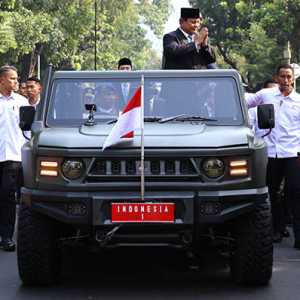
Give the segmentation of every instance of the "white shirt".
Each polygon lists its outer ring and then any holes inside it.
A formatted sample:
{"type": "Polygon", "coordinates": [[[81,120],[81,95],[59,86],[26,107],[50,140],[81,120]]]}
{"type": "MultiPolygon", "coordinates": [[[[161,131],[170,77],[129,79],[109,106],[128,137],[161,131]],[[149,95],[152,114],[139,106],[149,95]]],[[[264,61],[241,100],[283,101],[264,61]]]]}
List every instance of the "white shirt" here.
{"type": "Polygon", "coordinates": [[[123,97],[126,104],[128,101],[129,92],[130,88],[130,84],[129,82],[125,82],[121,84],[123,97]]]}
{"type": "Polygon", "coordinates": [[[24,97],[16,93],[12,92],[10,96],[6,97],[0,93],[0,162],[7,161],[21,161],[21,148],[26,141],[19,126],[19,108],[22,106],[29,106],[28,100],[24,97]]]}
{"type": "Polygon", "coordinates": [[[36,109],[38,104],[40,103],[40,96],[39,96],[36,102],[37,103],[31,104],[29,100],[28,99],[29,105],[30,105],[34,107],[36,109]]]}
{"type": "Polygon", "coordinates": [[[275,113],[275,126],[269,135],[264,138],[268,147],[268,156],[271,157],[285,158],[292,157],[297,157],[297,153],[300,152],[300,95],[293,90],[288,96],[284,96],[281,92],[278,87],[263,89],[252,95],[247,94],[246,100],[248,104],[248,107],[254,107],[261,104],[273,104],[275,113]]]}

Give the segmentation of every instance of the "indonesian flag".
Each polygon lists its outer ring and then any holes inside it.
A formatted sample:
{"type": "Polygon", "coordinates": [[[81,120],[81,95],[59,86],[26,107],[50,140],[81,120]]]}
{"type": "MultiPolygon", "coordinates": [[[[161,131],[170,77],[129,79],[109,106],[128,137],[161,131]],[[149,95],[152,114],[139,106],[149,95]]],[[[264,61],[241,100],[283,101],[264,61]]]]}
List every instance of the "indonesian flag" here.
{"type": "Polygon", "coordinates": [[[127,138],[134,138],[134,131],[141,128],[141,87],[139,87],[124,109],[118,119],[104,143],[102,149],[103,150],[122,141],[127,138]]]}

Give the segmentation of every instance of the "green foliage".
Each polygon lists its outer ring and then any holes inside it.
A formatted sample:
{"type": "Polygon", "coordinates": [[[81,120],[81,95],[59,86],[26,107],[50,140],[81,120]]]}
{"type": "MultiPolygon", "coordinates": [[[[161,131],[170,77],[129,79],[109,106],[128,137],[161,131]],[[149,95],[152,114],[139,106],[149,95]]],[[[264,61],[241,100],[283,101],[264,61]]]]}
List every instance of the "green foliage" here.
{"type": "Polygon", "coordinates": [[[163,28],[171,9],[170,1],[168,0],[151,0],[153,1],[145,0],[140,0],[138,4],[138,8],[140,13],[144,18],[145,24],[149,25],[152,30],[159,36],[162,34],[163,28]]]}
{"type": "Polygon", "coordinates": [[[12,49],[16,49],[17,45],[17,43],[14,34],[12,20],[11,13],[4,12],[0,12],[1,27],[0,28],[0,55],[7,52],[10,48],[12,49]]]}
{"type": "Polygon", "coordinates": [[[196,7],[200,7],[205,17],[210,29],[211,42],[217,46],[220,56],[220,65],[239,69],[244,79],[254,86],[273,74],[276,66],[283,61],[283,51],[289,40],[292,48],[292,62],[298,62],[300,58],[300,0],[294,0],[217,0],[190,0],[191,4],[196,7]]]}
{"type": "Polygon", "coordinates": [[[150,43],[146,38],[146,32],[145,25],[150,27],[158,37],[161,37],[163,26],[170,12],[170,0],[63,0],[0,0],[0,65],[9,62],[17,65],[24,71],[23,78],[31,74],[34,70],[37,60],[37,55],[41,54],[42,66],[46,66],[50,62],[58,68],[65,67],[70,67],[78,69],[94,69],[95,55],[95,45],[97,50],[97,69],[115,69],[119,58],[123,56],[129,56],[134,63],[135,68],[143,68],[151,62],[157,62],[157,58],[151,48],[150,43]]]}

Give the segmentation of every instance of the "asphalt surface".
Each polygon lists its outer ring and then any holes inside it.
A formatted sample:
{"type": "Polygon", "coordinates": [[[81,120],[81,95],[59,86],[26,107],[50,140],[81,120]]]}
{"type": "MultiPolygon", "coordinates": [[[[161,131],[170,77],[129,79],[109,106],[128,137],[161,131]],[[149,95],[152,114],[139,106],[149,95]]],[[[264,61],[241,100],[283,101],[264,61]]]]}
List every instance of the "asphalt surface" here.
{"type": "Polygon", "coordinates": [[[62,282],[56,286],[48,287],[24,287],[18,277],[16,257],[15,253],[0,252],[0,300],[69,299],[75,300],[80,299],[94,300],[101,299],[201,299],[207,300],[225,298],[229,300],[234,299],[295,300],[300,299],[300,251],[292,248],[292,237],[275,246],[275,259],[273,277],[269,285],[264,287],[244,287],[238,286],[231,282],[228,268],[222,260],[218,260],[214,256],[192,261],[181,251],[173,249],[157,248],[146,249],[138,248],[115,249],[99,254],[87,252],[83,249],[79,250],[70,250],[65,253],[65,259],[62,282]]]}

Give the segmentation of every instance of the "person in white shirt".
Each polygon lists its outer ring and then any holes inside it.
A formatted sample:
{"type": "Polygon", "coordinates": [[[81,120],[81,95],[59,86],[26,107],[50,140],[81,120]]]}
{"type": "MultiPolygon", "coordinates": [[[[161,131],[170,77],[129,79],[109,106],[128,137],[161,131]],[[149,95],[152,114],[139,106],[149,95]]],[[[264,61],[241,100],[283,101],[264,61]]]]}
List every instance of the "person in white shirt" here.
{"type": "Polygon", "coordinates": [[[291,210],[293,217],[293,226],[295,241],[294,247],[300,250],[300,161],[298,155],[300,151],[300,95],[293,89],[294,77],[294,73],[293,69],[289,64],[278,66],[276,74],[277,76],[278,87],[263,89],[255,94],[247,96],[248,107],[254,107],[261,104],[273,104],[275,112],[275,126],[271,133],[263,139],[267,142],[268,150],[267,183],[269,190],[273,218],[274,242],[280,242],[282,238],[282,232],[284,224],[284,212],[283,203],[279,200],[280,185],[283,179],[285,179],[291,203],[291,210]]]}
{"type": "Polygon", "coordinates": [[[25,140],[19,127],[19,108],[22,106],[28,106],[28,100],[21,95],[14,92],[18,84],[18,77],[16,68],[12,66],[2,66],[0,69],[0,196],[0,235],[1,239],[0,244],[0,248],[6,251],[15,251],[15,244],[12,239],[14,231],[16,211],[15,196],[17,188],[17,182],[21,166],[21,148],[24,144],[25,140]]]}

